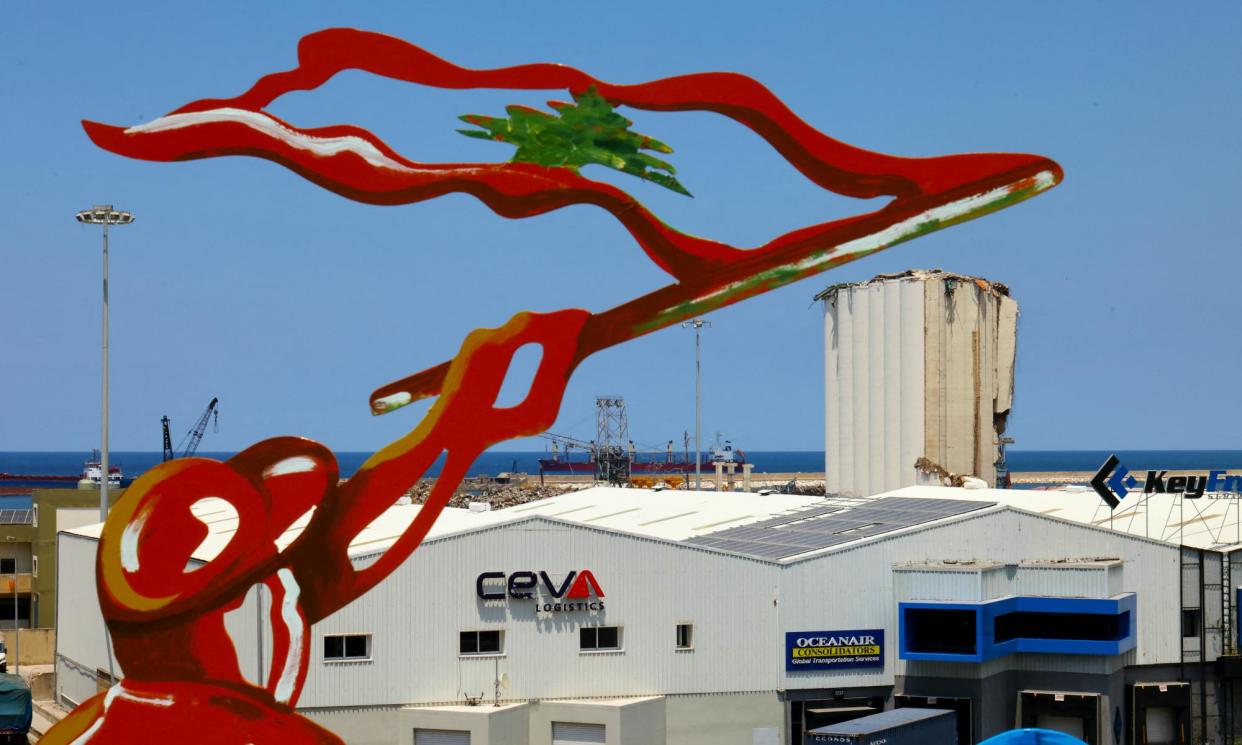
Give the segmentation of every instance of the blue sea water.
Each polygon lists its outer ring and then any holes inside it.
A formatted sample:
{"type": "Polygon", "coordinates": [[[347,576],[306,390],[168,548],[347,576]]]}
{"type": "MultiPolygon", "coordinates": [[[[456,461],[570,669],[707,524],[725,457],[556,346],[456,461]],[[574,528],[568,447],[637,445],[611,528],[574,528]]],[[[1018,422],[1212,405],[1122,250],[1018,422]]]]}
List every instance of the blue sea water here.
{"type": "MultiPolygon", "coordinates": [[[[0,452],[0,473],[80,475],[88,453],[80,452],[0,452]]],[[[783,473],[790,472],[821,472],[824,467],[824,453],[819,451],[746,451],[747,460],[755,464],[755,472],[783,473]]],[[[480,456],[470,468],[469,475],[492,475],[505,471],[535,473],[539,471],[538,459],[550,457],[542,451],[513,452],[509,451],[489,451],[480,456]]],[[[121,467],[127,480],[160,463],[163,457],[160,452],[136,452],[114,451],[110,454],[110,465],[121,467]]],[[[372,453],[366,452],[337,452],[336,456],[342,478],[352,475],[372,453]]],[[[198,456],[221,459],[231,457],[232,452],[199,452],[198,456]]],[[[427,472],[428,476],[438,476],[443,464],[443,455],[427,472]]]]}
{"type": "MultiPolygon", "coordinates": [[[[1242,450],[1145,450],[1141,451],[1115,451],[1120,459],[1130,470],[1152,468],[1183,469],[1242,468],[1242,450]]],[[[1112,451],[1097,450],[1053,451],[1011,450],[1006,453],[1010,470],[1017,472],[1032,471],[1096,471],[1112,451]]],[[[89,454],[82,451],[59,452],[0,452],[0,473],[17,473],[79,475],[89,454]]],[[[821,472],[824,467],[824,453],[820,451],[748,451],[745,458],[755,464],[755,473],[821,472]]],[[[543,452],[488,451],[471,466],[470,475],[495,474],[502,471],[539,472],[538,459],[549,457],[543,452]]],[[[114,452],[110,456],[111,463],[122,467],[127,478],[134,477],[161,462],[161,452],[114,452]]],[[[371,453],[365,452],[342,452],[336,454],[342,477],[351,476],[371,453]]],[[[199,452],[200,456],[222,459],[230,457],[231,452],[199,452]]],[[[443,465],[440,459],[429,469],[428,476],[437,475],[443,465]]]]}
{"type": "MultiPolygon", "coordinates": [[[[1242,469],[1242,450],[1143,450],[1115,452],[1121,461],[1132,471],[1152,468],[1189,470],[1242,469]]],[[[1010,450],[1006,453],[1010,470],[1015,472],[1046,471],[1096,471],[1108,457],[1111,451],[1098,450],[1054,451],[1010,450]]],[[[88,453],[80,451],[59,452],[0,452],[0,473],[80,475],[88,453]]],[[[821,451],[746,451],[747,460],[755,464],[755,473],[823,472],[825,454],[821,451]]],[[[492,451],[484,453],[469,469],[469,475],[492,475],[504,471],[539,473],[538,458],[547,457],[543,452],[492,451]]],[[[127,481],[161,462],[161,452],[123,452],[111,452],[111,463],[122,467],[127,481]]],[[[371,453],[364,452],[342,452],[336,454],[342,478],[352,475],[371,453]]],[[[29,496],[0,496],[0,508],[19,508],[29,505],[29,496]]],[[[232,456],[230,452],[200,452],[200,456],[222,459],[232,456]]],[[[437,476],[444,462],[441,458],[429,470],[427,476],[437,476]]],[[[67,482],[66,487],[73,488],[73,482],[67,482]]]]}

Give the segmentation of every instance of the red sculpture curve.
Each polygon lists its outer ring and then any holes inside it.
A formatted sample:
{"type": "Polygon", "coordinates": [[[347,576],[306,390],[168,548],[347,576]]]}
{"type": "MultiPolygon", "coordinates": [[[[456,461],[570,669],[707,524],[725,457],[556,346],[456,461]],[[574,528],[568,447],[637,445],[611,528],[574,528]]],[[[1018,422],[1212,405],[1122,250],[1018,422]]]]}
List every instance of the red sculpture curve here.
{"type": "Polygon", "coordinates": [[[424,396],[439,396],[417,429],[373,455],[350,480],[338,483],[335,459],[323,446],[294,437],[266,440],[222,463],[200,458],[169,462],[143,475],[127,490],[104,526],[96,565],[100,604],[126,679],[83,705],[48,734],[45,742],[130,742],[138,731],[158,742],[340,742],[330,733],[293,713],[308,668],[310,626],[367,592],[403,562],[421,542],[475,458],[494,443],[543,431],[555,420],[570,373],[591,353],[712,309],[744,299],[940,228],[1002,208],[1049,189],[1063,177],[1059,165],[1039,156],[1016,154],[959,155],[917,160],[870,152],[838,142],[807,125],[757,81],[731,73],[709,73],[617,86],[568,67],[540,63],[485,71],[460,68],[400,39],[348,29],[330,29],[303,38],[297,68],[265,77],[236,99],[198,100],[148,124],[124,128],[84,121],[87,132],[100,147],[131,157],[162,162],[239,154],[270,159],[345,197],[374,204],[405,204],[453,192],[471,193],[504,217],[527,217],[572,204],[595,204],[613,213],[654,261],[679,281],[600,314],[579,310],[517,315],[501,328],[474,331],[454,359],[379,389],[372,396],[373,412],[385,413],[424,396]],[[302,130],[261,110],[288,91],[313,89],[344,69],[359,69],[410,82],[446,88],[566,89],[575,94],[593,87],[612,103],[659,111],[715,110],[753,129],[817,185],[853,197],[893,196],[893,202],[877,211],[792,231],[749,251],[671,229],[622,190],[582,177],[572,169],[528,164],[420,164],[404,158],[366,130],[347,126],[302,130]],[[273,655],[262,687],[242,677],[223,619],[259,583],[272,595],[273,655]],[[410,526],[377,561],[357,569],[347,553],[352,539],[410,488],[443,452],[447,458],[430,496],[410,526]],[[187,563],[208,532],[191,508],[208,495],[224,500],[237,512],[238,529],[205,565],[186,571],[187,563]],[[528,342],[543,346],[541,363],[523,403],[499,409],[494,403],[514,352],[528,342]],[[311,509],[301,534],[282,550],[274,540],[311,509]]]}

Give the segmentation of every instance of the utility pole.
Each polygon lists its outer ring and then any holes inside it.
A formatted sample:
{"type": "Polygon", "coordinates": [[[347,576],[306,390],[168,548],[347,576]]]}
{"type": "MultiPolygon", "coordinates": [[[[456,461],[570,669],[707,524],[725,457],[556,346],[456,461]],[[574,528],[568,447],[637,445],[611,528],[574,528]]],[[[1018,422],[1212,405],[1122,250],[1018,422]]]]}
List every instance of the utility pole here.
{"type": "Polygon", "coordinates": [[[711,322],[700,318],[681,323],[682,328],[694,328],[695,332],[695,423],[696,429],[695,440],[696,446],[695,477],[695,490],[701,490],[701,356],[701,342],[700,338],[701,330],[704,326],[711,328],[711,322]]]}
{"type": "Polygon", "coordinates": [[[20,633],[18,612],[17,571],[17,561],[15,556],[14,561],[14,572],[13,576],[14,598],[14,666],[15,674],[20,674],[20,633]]]}
{"type": "Polygon", "coordinates": [[[78,212],[75,217],[79,223],[103,225],[103,297],[102,320],[102,432],[100,502],[100,522],[106,521],[108,509],[109,475],[109,442],[108,402],[109,386],[108,376],[109,368],[109,344],[108,333],[109,329],[108,258],[108,225],[125,225],[133,222],[134,217],[131,213],[117,210],[111,205],[96,205],[91,209],[78,212]]]}

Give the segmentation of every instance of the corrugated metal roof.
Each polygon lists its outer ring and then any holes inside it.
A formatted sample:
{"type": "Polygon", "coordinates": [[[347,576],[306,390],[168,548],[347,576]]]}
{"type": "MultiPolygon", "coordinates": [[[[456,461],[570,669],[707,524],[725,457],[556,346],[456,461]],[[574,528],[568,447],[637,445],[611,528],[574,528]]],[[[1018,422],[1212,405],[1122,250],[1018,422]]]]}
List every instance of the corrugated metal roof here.
{"type": "Polygon", "coordinates": [[[919,498],[893,496],[861,501],[847,508],[836,509],[816,508],[781,521],[769,520],[753,525],[740,526],[684,540],[688,543],[769,559],[782,560],[816,551],[970,512],[992,506],[993,502],[947,499],[937,497],[919,498]]]}
{"type": "MultiPolygon", "coordinates": [[[[479,512],[446,507],[428,534],[426,541],[538,516],[677,542],[713,531],[797,514],[802,509],[826,505],[825,498],[797,495],[668,491],[607,487],[594,487],[504,509],[479,512]]],[[[361,556],[385,550],[405,531],[421,510],[421,504],[391,506],[350,542],[350,556],[361,556]]],[[[237,512],[226,501],[214,498],[201,500],[192,507],[193,514],[208,526],[209,534],[191,556],[206,562],[221,552],[238,528],[237,512]]],[[[311,511],[296,520],[275,542],[282,548],[293,542],[311,520],[311,511]]],[[[97,539],[101,531],[101,523],[65,531],[97,539]]]]}
{"type": "MultiPolygon", "coordinates": [[[[932,486],[912,486],[865,499],[770,494],[701,492],[594,487],[508,508],[478,513],[446,507],[427,536],[428,541],[538,516],[556,520],[738,554],[769,561],[788,562],[932,523],[957,519],[964,514],[1001,506],[1126,533],[1170,544],[1227,551],[1242,547],[1238,499],[1185,499],[1169,494],[1135,495],[1112,514],[1093,491],[972,489],[932,486]]],[[[421,510],[421,505],[393,505],[351,541],[350,556],[364,556],[384,551],[403,533],[421,510]]],[[[194,514],[211,529],[208,536],[192,555],[205,562],[221,552],[237,529],[237,513],[223,500],[207,499],[193,506],[194,514]]],[[[275,541],[284,548],[303,531],[312,513],[306,513],[275,541]]],[[[98,539],[101,526],[97,524],[66,531],[98,539]]]]}
{"type": "Polygon", "coordinates": [[[1237,494],[1206,495],[1197,499],[1188,499],[1176,494],[1130,494],[1116,510],[1110,510],[1093,490],[1081,486],[1052,490],[996,489],[972,489],[932,486],[911,486],[876,496],[881,497],[946,498],[991,502],[1030,512],[1148,538],[1169,544],[1228,552],[1242,548],[1242,525],[1239,521],[1239,509],[1242,505],[1237,494]]]}

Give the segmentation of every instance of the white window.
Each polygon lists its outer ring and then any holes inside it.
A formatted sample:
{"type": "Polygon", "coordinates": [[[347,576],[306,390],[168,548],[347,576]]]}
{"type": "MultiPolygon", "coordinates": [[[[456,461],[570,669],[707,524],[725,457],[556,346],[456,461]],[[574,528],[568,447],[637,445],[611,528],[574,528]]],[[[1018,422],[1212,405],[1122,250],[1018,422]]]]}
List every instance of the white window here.
{"type": "Polygon", "coordinates": [[[675,648],[679,650],[686,650],[693,649],[693,625],[689,623],[682,623],[676,625],[676,635],[675,648]]]}
{"type": "Polygon", "coordinates": [[[38,575],[38,555],[32,557],[32,575],[37,578],[38,575]]]}
{"type": "Polygon", "coordinates": [[[415,728],[414,733],[414,745],[471,745],[470,731],[429,729],[415,728]]]}
{"type": "Polygon", "coordinates": [[[621,627],[615,626],[601,626],[597,627],[580,627],[580,650],[586,651],[607,650],[621,650],[621,627]]]}
{"type": "Polygon", "coordinates": [[[38,528],[39,507],[38,503],[32,506],[32,526],[38,528]]]}
{"type": "Polygon", "coordinates": [[[605,725],[589,723],[561,722],[553,721],[552,726],[552,745],[580,745],[585,743],[598,744],[605,743],[605,725]]]}
{"type": "Polygon", "coordinates": [[[469,655],[498,655],[503,653],[503,632],[499,630],[485,630],[483,631],[468,631],[460,632],[459,639],[459,654],[464,656],[469,655]]]}
{"type": "Polygon", "coordinates": [[[369,660],[371,656],[371,634],[349,634],[347,635],[325,635],[323,639],[323,657],[325,661],[340,661],[369,660]]]}

